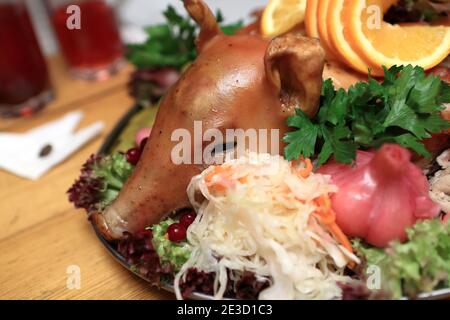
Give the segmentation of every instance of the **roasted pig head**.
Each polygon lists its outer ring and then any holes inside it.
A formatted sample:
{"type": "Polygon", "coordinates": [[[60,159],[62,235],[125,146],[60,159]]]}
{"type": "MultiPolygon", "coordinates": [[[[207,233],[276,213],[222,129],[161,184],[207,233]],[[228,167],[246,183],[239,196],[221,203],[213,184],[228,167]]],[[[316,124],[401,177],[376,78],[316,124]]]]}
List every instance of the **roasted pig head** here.
{"type": "MultiPolygon", "coordinates": [[[[99,230],[109,239],[120,239],[125,231],[132,233],[158,222],[168,214],[177,209],[189,206],[186,189],[192,177],[200,172],[201,168],[198,164],[176,164],[172,161],[171,154],[178,141],[172,141],[171,137],[174,131],[181,128],[188,130],[194,136],[194,121],[201,121],[203,132],[209,129],[216,129],[223,132],[227,129],[279,129],[279,138],[282,138],[287,129],[285,121],[288,116],[293,114],[294,109],[300,107],[306,114],[313,116],[317,110],[320,96],[324,63],[324,53],[317,40],[306,38],[298,34],[288,34],[271,40],[262,38],[257,35],[243,35],[227,36],[222,33],[210,9],[200,0],[185,0],[184,5],[191,16],[202,28],[197,40],[198,57],[169,91],[162,101],[150,136],[137,167],[114,202],[102,212],[91,215],[99,230]]],[[[206,143],[201,142],[201,148],[205,148],[206,143]]],[[[192,149],[196,147],[193,140],[192,149]]]]}

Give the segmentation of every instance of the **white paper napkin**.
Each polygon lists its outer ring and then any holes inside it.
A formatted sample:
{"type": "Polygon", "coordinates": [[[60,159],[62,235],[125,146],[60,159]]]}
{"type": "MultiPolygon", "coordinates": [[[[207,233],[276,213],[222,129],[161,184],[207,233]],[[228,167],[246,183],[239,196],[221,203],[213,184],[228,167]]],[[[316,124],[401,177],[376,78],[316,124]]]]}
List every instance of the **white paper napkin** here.
{"type": "Polygon", "coordinates": [[[64,160],[70,155],[100,133],[104,126],[103,122],[97,122],[75,133],[74,130],[84,115],[79,111],[67,113],[64,117],[21,134],[9,133],[0,133],[0,168],[4,169],[22,177],[34,180],[39,178],[53,167],[64,160]]]}

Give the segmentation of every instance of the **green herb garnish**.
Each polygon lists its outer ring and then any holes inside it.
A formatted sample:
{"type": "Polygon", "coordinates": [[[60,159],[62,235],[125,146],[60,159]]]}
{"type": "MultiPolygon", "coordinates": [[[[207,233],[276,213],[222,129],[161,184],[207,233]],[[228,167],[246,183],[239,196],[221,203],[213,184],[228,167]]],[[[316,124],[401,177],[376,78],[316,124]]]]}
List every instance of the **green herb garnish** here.
{"type": "MultiPolygon", "coordinates": [[[[128,46],[127,59],[138,68],[145,68],[157,66],[160,67],[164,66],[179,69],[195,59],[197,55],[195,43],[195,39],[198,32],[198,26],[188,17],[184,17],[177,13],[173,6],[169,6],[164,12],[166,23],[147,27],[145,30],[148,35],[148,40],[142,44],[133,44],[128,46]]],[[[225,34],[234,34],[236,30],[242,27],[242,22],[238,22],[233,24],[220,26],[225,34]]],[[[219,23],[223,22],[223,17],[219,10],[217,14],[217,19],[219,23]]]]}
{"type": "Polygon", "coordinates": [[[243,23],[242,21],[238,21],[234,23],[230,24],[224,24],[225,19],[224,19],[223,15],[220,10],[217,10],[216,16],[217,24],[218,22],[222,31],[225,35],[234,35],[237,31],[243,27],[243,23]]]}
{"type": "Polygon", "coordinates": [[[287,125],[298,129],[286,134],[283,139],[288,144],[284,151],[285,157],[290,160],[317,155],[319,165],[324,164],[332,155],[338,162],[350,164],[355,158],[357,149],[379,148],[385,142],[397,143],[425,157],[431,156],[425,148],[421,140],[431,137],[431,133],[438,133],[450,127],[450,123],[440,117],[440,111],[444,109],[443,103],[450,103],[450,85],[433,75],[426,75],[422,68],[409,65],[402,67],[395,66],[389,69],[384,68],[385,74],[384,80],[381,84],[369,76],[369,81],[357,83],[347,91],[343,89],[335,90],[330,78],[323,83],[319,112],[314,118],[310,119],[300,109],[296,109],[296,115],[287,118],[287,125]]]}

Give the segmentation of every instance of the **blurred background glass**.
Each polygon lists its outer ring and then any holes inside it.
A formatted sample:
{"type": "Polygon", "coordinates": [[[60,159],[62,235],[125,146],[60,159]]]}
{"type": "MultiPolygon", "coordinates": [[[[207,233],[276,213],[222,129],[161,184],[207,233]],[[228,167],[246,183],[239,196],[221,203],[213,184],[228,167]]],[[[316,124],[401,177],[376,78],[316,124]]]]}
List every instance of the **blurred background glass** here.
{"type": "MultiPolygon", "coordinates": [[[[122,43],[137,43],[145,41],[147,35],[143,27],[165,21],[162,13],[168,4],[173,5],[180,12],[184,12],[182,1],[177,0],[32,0],[0,0],[0,116],[14,116],[29,115],[42,108],[50,100],[57,89],[50,86],[49,76],[44,55],[50,58],[47,63],[53,77],[55,69],[58,69],[58,55],[63,56],[69,71],[77,78],[88,79],[102,79],[107,78],[118,70],[123,60],[124,47],[122,43]],[[66,12],[69,5],[79,5],[81,14],[81,29],[68,30],[67,19],[71,14],[66,12]]],[[[248,12],[266,3],[267,0],[207,0],[213,10],[220,8],[229,21],[248,18],[248,12]]]]}
{"type": "Polygon", "coordinates": [[[107,2],[102,0],[47,0],[47,5],[49,9],[52,23],[62,52],[69,67],[70,72],[75,78],[93,80],[102,80],[117,72],[123,63],[123,59],[124,47],[121,41],[118,24],[116,18],[114,7],[107,2]],[[73,15],[79,14],[79,27],[68,28],[68,20],[75,21],[73,15]],[[73,10],[72,5],[76,5],[79,10],[73,10]]]}
{"type": "Polygon", "coordinates": [[[32,26],[27,8],[22,0],[0,0],[0,115],[10,117],[28,115],[40,109],[50,100],[52,96],[46,63],[38,43],[32,26]]]}

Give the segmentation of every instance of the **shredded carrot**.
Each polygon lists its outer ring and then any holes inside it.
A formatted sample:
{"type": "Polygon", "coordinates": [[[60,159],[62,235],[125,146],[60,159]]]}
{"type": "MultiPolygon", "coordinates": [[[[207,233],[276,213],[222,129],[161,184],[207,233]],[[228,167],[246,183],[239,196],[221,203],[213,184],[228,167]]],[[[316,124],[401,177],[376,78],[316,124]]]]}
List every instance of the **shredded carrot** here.
{"type": "Polygon", "coordinates": [[[316,199],[315,200],[316,204],[320,207],[323,212],[327,212],[331,210],[331,201],[329,197],[325,195],[323,195],[316,199]]]}
{"type": "Polygon", "coordinates": [[[215,184],[211,186],[211,190],[215,193],[225,193],[225,192],[227,189],[224,185],[220,184],[215,184]]]}
{"type": "MultiPolygon", "coordinates": [[[[318,210],[314,213],[331,233],[335,238],[339,242],[351,253],[354,253],[350,242],[347,237],[342,231],[336,222],[336,216],[335,212],[331,209],[331,199],[327,196],[322,196],[314,200],[318,206],[318,210]]],[[[348,265],[350,268],[354,268],[354,263],[350,261],[348,265]]]]}
{"type": "Polygon", "coordinates": [[[205,177],[205,181],[207,182],[211,182],[212,178],[216,175],[226,171],[229,171],[230,167],[228,166],[225,167],[224,165],[220,166],[214,166],[214,169],[205,177]]]}
{"type": "MultiPolygon", "coordinates": [[[[227,165],[222,165],[220,166],[214,166],[214,168],[205,178],[205,182],[209,184],[210,184],[214,176],[218,175],[222,176],[222,180],[228,179],[231,174],[231,167],[227,165]]],[[[219,182],[220,183],[214,183],[214,184],[210,186],[213,191],[217,193],[224,193],[227,189],[227,188],[224,184],[219,182]]]]}
{"type": "Polygon", "coordinates": [[[205,178],[205,182],[209,183],[209,181],[210,183],[213,177],[216,173],[217,167],[214,167],[214,171],[213,169],[210,173],[207,174],[205,178]]]}
{"type": "Polygon", "coordinates": [[[351,253],[353,252],[353,250],[350,242],[346,236],[338,226],[336,223],[333,223],[333,224],[329,226],[330,230],[339,240],[344,247],[351,253]]]}
{"type": "Polygon", "coordinates": [[[298,174],[299,177],[306,178],[310,175],[313,169],[313,166],[311,160],[308,158],[305,159],[301,158],[293,163],[296,164],[296,162],[301,162],[305,164],[305,167],[300,169],[297,174],[298,174]]]}
{"type": "Polygon", "coordinates": [[[247,176],[243,176],[243,177],[238,178],[238,181],[243,184],[247,183],[248,179],[247,180],[247,176]]]}
{"type": "MultiPolygon", "coordinates": [[[[319,209],[315,212],[315,216],[318,217],[323,224],[331,233],[336,239],[339,242],[350,252],[352,253],[353,251],[351,244],[349,240],[336,223],[336,216],[334,212],[331,207],[331,201],[329,197],[324,195],[319,197],[315,201],[319,209]]],[[[303,162],[306,166],[298,171],[298,175],[303,178],[307,178],[311,174],[313,167],[311,160],[308,158],[305,159],[301,158],[294,163],[295,165],[297,161],[303,162]]],[[[355,266],[353,262],[350,262],[349,267],[355,266]]]]}
{"type": "Polygon", "coordinates": [[[296,200],[301,203],[305,203],[306,201],[305,200],[298,197],[295,197],[296,200]]]}

